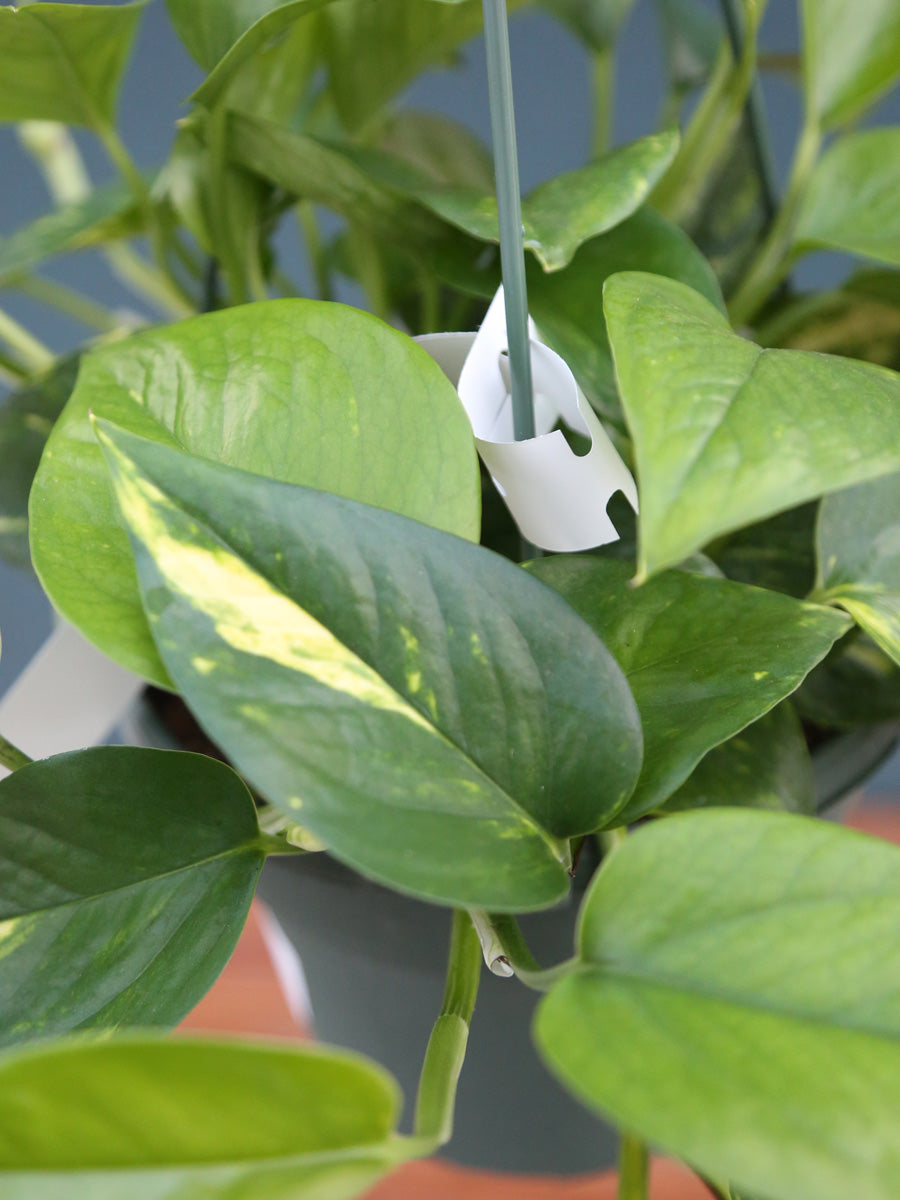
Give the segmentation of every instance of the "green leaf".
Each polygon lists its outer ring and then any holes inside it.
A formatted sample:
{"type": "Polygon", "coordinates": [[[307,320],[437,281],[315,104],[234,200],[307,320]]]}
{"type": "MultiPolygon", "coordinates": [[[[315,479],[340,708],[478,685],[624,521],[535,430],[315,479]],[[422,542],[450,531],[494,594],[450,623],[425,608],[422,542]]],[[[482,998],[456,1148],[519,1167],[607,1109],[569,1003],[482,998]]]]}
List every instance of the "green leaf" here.
{"type": "Polygon", "coordinates": [[[900,663],[900,474],[890,476],[826,497],[821,507],[817,532],[818,569],[817,596],[830,603],[841,604],[895,662],[900,663]]]}
{"type": "Polygon", "coordinates": [[[826,127],[844,124],[860,114],[896,83],[900,73],[900,10],[894,0],[856,0],[852,5],[843,0],[802,0],[804,35],[804,70],[807,107],[811,116],[826,127]]]}
{"type": "MultiPolygon", "coordinates": [[[[658,180],[662,177],[677,152],[678,133],[668,131],[646,137],[614,150],[586,166],[561,175],[539,186],[524,199],[522,209],[525,244],[536,256],[546,272],[558,271],[568,264],[581,244],[620,224],[641,206],[658,180]]],[[[408,193],[444,220],[481,240],[499,241],[496,196],[468,188],[448,188],[437,190],[422,185],[408,193]]]]}
{"type": "Polygon", "coordinates": [[[644,737],[644,761],[639,783],[624,810],[616,815],[617,824],[629,823],[660,805],[685,781],[706,753],[758,719],[791,693],[850,625],[846,619],[829,608],[713,577],[672,570],[637,588],[630,587],[630,564],[608,559],[559,555],[529,564],[530,571],[559,592],[602,638],[626,675],[640,713],[644,737]]]}
{"type": "Polygon", "coordinates": [[[813,819],[774,813],[715,810],[656,821],[625,841],[598,874],[583,907],[579,936],[582,971],[560,982],[539,1010],[536,1039],[554,1070],[582,1100],[704,1173],[776,1200],[894,1199],[900,1163],[895,1117],[900,1107],[900,963],[894,950],[900,910],[900,852],[896,847],[813,819]]]}
{"type": "Polygon", "coordinates": [[[101,128],[113,125],[118,88],[145,0],[132,3],[113,5],[61,3],[34,3],[18,8],[4,5],[0,11],[0,121],[42,119],[101,128]]]}
{"type": "Polygon", "coordinates": [[[610,348],[602,315],[605,279],[619,271],[643,270],[682,281],[724,310],[724,303],[712,269],[687,236],[679,228],[646,206],[607,233],[582,245],[568,267],[557,273],[547,275],[534,261],[527,262],[529,308],[545,339],[568,363],[589,399],[598,410],[616,421],[621,419],[610,348]]]}
{"type": "Polygon", "coordinates": [[[104,747],[61,755],[23,767],[0,782],[0,878],[0,1045],[87,1028],[109,1029],[122,1025],[171,1026],[185,1016],[209,988],[229,958],[243,926],[264,854],[251,797],[240,779],[225,765],[199,755],[120,747],[104,747]]]}
{"type": "Polygon", "coordinates": [[[816,497],[900,469],[900,376],[869,364],[798,351],[763,350],[732,332],[726,319],[708,301],[678,282],[631,272],[608,280],[605,291],[606,318],[624,410],[634,442],[641,503],[639,572],[643,577],[675,564],[716,537],[816,497]]]}
{"type": "Polygon", "coordinates": [[[187,1200],[217,1200],[348,1200],[366,1191],[384,1174],[417,1151],[415,1144],[395,1137],[399,1092],[393,1079],[373,1062],[334,1050],[315,1047],[153,1038],[134,1035],[103,1042],[69,1041],[0,1058],[0,1187],[6,1200],[187,1200]]]}
{"type": "Polygon", "coordinates": [[[182,454],[105,425],[101,435],[133,542],[149,621],[167,669],[209,734],[260,792],[357,870],[402,890],[447,903],[504,910],[538,908],[557,900],[568,886],[558,841],[596,828],[623,804],[638,774],[640,726],[627,683],[605,647],[559,597],[500,556],[402,517],[321,492],[274,482],[182,454]]]}
{"type": "Polygon", "coordinates": [[[380,143],[380,149],[404,161],[434,183],[448,185],[463,185],[490,191],[493,186],[493,166],[490,152],[480,139],[463,125],[445,116],[430,112],[404,109],[389,115],[380,143]]]}
{"type": "Polygon", "coordinates": [[[571,28],[574,33],[595,52],[603,52],[614,42],[623,23],[634,5],[634,0],[541,0],[542,6],[571,28]]]}
{"type": "Polygon", "coordinates": [[[47,375],[5,396],[0,404],[0,557],[19,566],[30,565],[28,533],[28,497],[43,449],[57,419],[72,391],[79,364],[79,355],[64,359],[47,375]]]}
{"type": "Polygon", "coordinates": [[[845,638],[823,662],[806,679],[794,698],[797,709],[804,719],[822,727],[849,730],[857,727],[900,720],[900,668],[868,638],[857,632],[858,636],[845,638]]]}
{"type": "Polygon", "coordinates": [[[99,244],[141,233],[144,221],[135,204],[132,191],[119,183],[97,189],[84,199],[43,216],[0,241],[0,286],[9,286],[17,276],[28,273],[48,259],[99,244]]]}
{"type": "Polygon", "coordinates": [[[900,151],[900,128],[883,128],[854,134],[838,140],[816,167],[798,219],[794,242],[799,253],[810,249],[827,248],[861,255],[900,266],[900,185],[896,165],[900,151]]]}
{"type": "Polygon", "coordinates": [[[331,490],[477,539],[479,526],[479,478],[471,428],[453,388],[427,354],[406,337],[356,309],[312,301],[286,300],[260,303],[196,318],[135,336],[85,356],[74,394],[53,433],[35,480],[31,504],[33,564],[58,609],[104,651],[130,669],[164,685],[168,683],[141,609],[131,549],[119,518],[103,456],[88,425],[91,412],[146,436],[262,475],[331,490]]]}
{"type": "Polygon", "coordinates": [[[815,532],[818,504],[812,503],[786,511],[757,524],[737,531],[715,545],[711,552],[714,561],[727,577],[736,581],[785,593],[799,599],[807,597],[814,586],[816,570],[815,561],[815,532]]]}
{"type": "MultiPolygon", "coordinates": [[[[431,64],[445,63],[460,46],[480,32],[482,27],[482,6],[480,0],[461,0],[455,3],[435,3],[430,0],[376,0],[342,0],[329,8],[324,16],[326,55],[330,78],[330,92],[344,125],[351,133],[361,129],[376,116],[386,103],[431,64]]],[[[522,0],[509,0],[510,12],[521,5],[522,0]]]]}
{"type": "Polygon", "coordinates": [[[782,703],[737,735],[710,751],[684,784],[666,802],[665,809],[669,812],[709,807],[734,807],[770,809],[810,814],[815,811],[815,792],[812,766],[801,724],[792,706],[782,703]]]}

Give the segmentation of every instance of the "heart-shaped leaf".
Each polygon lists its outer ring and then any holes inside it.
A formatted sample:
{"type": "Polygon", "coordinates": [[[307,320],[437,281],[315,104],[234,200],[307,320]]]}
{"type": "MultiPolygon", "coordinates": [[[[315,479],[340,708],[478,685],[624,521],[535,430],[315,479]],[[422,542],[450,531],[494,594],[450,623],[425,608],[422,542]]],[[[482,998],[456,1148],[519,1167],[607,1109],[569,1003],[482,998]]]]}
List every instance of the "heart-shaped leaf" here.
{"type": "Polygon", "coordinates": [[[566,24],[596,53],[603,53],[615,39],[622,25],[632,8],[635,0],[541,0],[541,5],[566,24]]]}
{"type": "Polygon", "coordinates": [[[166,329],[143,333],[85,356],[75,392],[51,437],[35,481],[31,504],[33,561],[57,608],[91,640],[122,665],[166,686],[167,680],[142,613],[128,537],[121,525],[104,460],[88,424],[91,412],[170,445],[273,477],[338,492],[475,538],[479,528],[479,487],[472,431],[454,389],[428,355],[408,338],[357,309],[310,301],[269,301],[192,319],[166,329]]]}
{"type": "Polygon", "coordinates": [[[31,271],[49,258],[141,232],[143,221],[130,190],[117,183],[96,190],[83,200],[41,217],[0,242],[0,286],[6,286],[19,275],[31,271]]]}
{"type": "Polygon", "coordinates": [[[895,662],[900,664],[900,475],[893,475],[826,497],[821,507],[817,532],[819,574],[817,598],[844,607],[895,662]]]}
{"type": "Polygon", "coordinates": [[[631,571],[627,563],[594,557],[555,556],[532,563],[528,569],[559,592],[599,635],[615,657],[629,682],[640,713],[644,737],[644,763],[638,785],[623,811],[615,815],[619,824],[627,823],[660,806],[685,781],[706,753],[762,716],[792,692],[849,626],[849,621],[829,608],[713,577],[672,570],[635,589],[629,586],[631,571]]]}
{"type": "Polygon", "coordinates": [[[0,7],[0,121],[43,119],[100,128],[113,124],[118,86],[146,0],[118,5],[48,3],[0,7]]]}
{"type": "Polygon", "coordinates": [[[0,1057],[0,1189],[8,1200],[181,1200],[191,1197],[219,1200],[348,1200],[367,1191],[384,1173],[426,1148],[395,1135],[399,1097],[396,1082],[373,1062],[331,1049],[215,1041],[169,1040],[134,1035],[101,1042],[69,1041],[0,1057]]]}
{"type": "Polygon", "coordinates": [[[622,421],[610,349],[603,317],[603,287],[608,277],[620,271],[642,270],[682,281],[723,310],[725,306],[714,273],[693,243],[679,228],[646,206],[614,228],[582,245],[569,265],[559,273],[547,274],[531,259],[527,264],[529,307],[544,339],[569,365],[592,404],[609,418],[622,421]]]}
{"type": "Polygon", "coordinates": [[[671,817],[640,830],[608,859],[585,900],[578,936],[582,969],[560,982],[540,1008],[536,1039],[552,1067],[581,1099],[713,1178],[723,1178],[774,1200],[894,1199],[900,1163],[895,1121],[900,1105],[900,963],[894,949],[900,912],[900,852],[896,847],[808,818],[773,813],[714,810],[671,817]]]}
{"type": "Polygon", "coordinates": [[[677,563],[717,536],[822,495],[900,469],[900,375],[869,364],[799,351],[763,350],[733,333],[719,311],[685,285],[655,276],[627,272],[609,280],[604,291],[606,318],[624,410],[634,441],[641,503],[639,573],[643,577],[677,563]]]}
{"type": "Polygon", "coordinates": [[[397,888],[447,903],[506,910],[538,908],[557,900],[568,886],[558,841],[597,828],[624,804],[639,771],[640,733],[637,714],[622,673],[599,640],[559,597],[503,558],[417,523],[322,492],[277,483],[185,455],[105,425],[101,434],[125,520],[132,534],[145,606],[163,661],[206,730],[258,789],[352,866],[397,888]]]}
{"type": "Polygon", "coordinates": [[[780,705],[736,735],[710,751],[686,781],[666,802],[665,809],[669,812],[708,807],[731,807],[760,808],[810,814],[815,811],[815,792],[813,770],[801,724],[792,706],[787,703],[780,705]]]}
{"type": "MultiPolygon", "coordinates": [[[[646,137],[614,150],[582,168],[562,174],[536,188],[523,200],[522,211],[525,247],[533,251],[546,272],[554,272],[568,265],[581,244],[615,227],[638,210],[673,159],[678,147],[678,133],[668,131],[646,137]]],[[[369,155],[360,160],[374,169],[379,165],[378,177],[381,183],[394,184],[444,220],[479,240],[500,241],[495,195],[467,187],[436,189],[425,180],[411,181],[408,172],[391,171],[389,161],[369,155]]]]}
{"type": "Polygon", "coordinates": [[[900,148],[900,128],[882,128],[854,134],[838,140],[816,167],[799,216],[795,236],[798,251],[823,247],[866,256],[900,266],[900,182],[896,169],[900,148]]]}
{"type": "Polygon", "coordinates": [[[810,115],[824,126],[828,127],[846,123],[870,106],[900,78],[900,10],[894,0],[855,0],[851,5],[844,0],[802,0],[804,36],[804,69],[807,104],[810,115]]]}
{"type": "Polygon", "coordinates": [[[87,1028],[113,1028],[122,1024],[171,1026],[187,1014],[212,984],[229,957],[242,928],[265,852],[250,796],[240,779],[225,765],[198,755],[119,747],[105,747],[61,755],[26,766],[0,782],[0,878],[0,1045],[87,1028]]]}

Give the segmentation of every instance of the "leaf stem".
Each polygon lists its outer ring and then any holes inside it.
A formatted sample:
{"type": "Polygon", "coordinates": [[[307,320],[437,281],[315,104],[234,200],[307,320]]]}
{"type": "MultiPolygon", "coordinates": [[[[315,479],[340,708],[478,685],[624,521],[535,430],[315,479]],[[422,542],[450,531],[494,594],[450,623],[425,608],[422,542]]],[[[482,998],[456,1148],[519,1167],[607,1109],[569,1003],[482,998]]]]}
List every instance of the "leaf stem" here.
{"type": "Polygon", "coordinates": [[[30,764],[33,760],[0,734],[0,765],[4,766],[11,771],[16,771],[22,767],[30,764]]]}
{"type": "Polygon", "coordinates": [[[735,326],[749,323],[764,305],[776,287],[787,275],[793,262],[792,249],[794,233],[798,216],[822,143],[822,132],[814,119],[808,117],[797,144],[787,189],[779,213],[759,251],[732,300],[728,310],[735,326]]]}
{"type": "Polygon", "coordinates": [[[127,326],[127,322],[123,321],[113,312],[77,291],[51,280],[34,275],[21,277],[15,281],[13,286],[32,298],[70,316],[84,324],[105,333],[120,331],[127,326]]]}
{"type": "Polygon", "coordinates": [[[455,911],[453,915],[446,981],[442,1007],[429,1039],[419,1083],[415,1116],[415,1135],[432,1140],[437,1146],[446,1144],[452,1135],[456,1090],[465,1055],[469,1028],[476,1001],[481,967],[481,953],[479,941],[469,916],[463,911],[455,911]]]}
{"type": "Polygon", "coordinates": [[[501,262],[506,314],[514,430],[516,440],[532,439],[535,434],[523,233],[506,0],[483,0],[484,26],[497,196],[501,262]]]}
{"type": "Polygon", "coordinates": [[[526,943],[516,919],[508,914],[489,914],[474,910],[471,915],[480,939],[485,958],[491,970],[497,974],[513,974],[526,986],[536,991],[547,992],[562,978],[576,970],[579,964],[577,958],[570,959],[550,968],[541,968],[526,943]]]}
{"type": "Polygon", "coordinates": [[[15,353],[29,372],[36,374],[51,368],[56,358],[52,351],[5,311],[0,308],[0,337],[15,353]]]}
{"type": "Polygon", "coordinates": [[[598,158],[607,152],[612,140],[612,123],[616,75],[615,66],[615,46],[611,41],[608,45],[594,51],[591,58],[591,78],[593,98],[593,125],[591,151],[593,156],[598,158]]]}
{"type": "Polygon", "coordinates": [[[649,1179],[649,1156],[646,1144],[635,1135],[622,1131],[620,1137],[619,1176],[618,1200],[647,1200],[649,1179]]]}

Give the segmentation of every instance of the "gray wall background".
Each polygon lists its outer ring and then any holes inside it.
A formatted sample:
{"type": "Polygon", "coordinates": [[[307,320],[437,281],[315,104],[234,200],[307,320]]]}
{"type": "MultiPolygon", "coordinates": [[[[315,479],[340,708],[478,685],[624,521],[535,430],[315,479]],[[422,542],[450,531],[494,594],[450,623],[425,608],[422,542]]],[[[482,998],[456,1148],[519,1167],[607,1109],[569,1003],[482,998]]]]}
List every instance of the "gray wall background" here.
{"type": "MultiPolygon", "coordinates": [[[[590,70],[588,57],[574,38],[544,13],[531,11],[515,15],[511,27],[522,185],[526,191],[544,179],[581,165],[587,157],[590,137],[590,70]]],[[[139,165],[151,169],[167,155],[174,123],[184,112],[183,102],[202,76],[173,35],[162,0],[151,0],[143,21],[121,98],[120,123],[125,142],[139,165]]],[[[661,102],[662,51],[651,0],[639,0],[623,32],[618,70],[615,139],[620,142],[654,131],[661,102]]],[[[0,563],[0,631],[3,637],[0,661],[0,695],[18,674],[50,629],[49,608],[35,580],[0,563]]],[[[434,73],[410,87],[406,99],[411,105],[445,112],[463,121],[489,142],[490,132],[483,52],[479,41],[465,49],[459,69],[434,73]]],[[[13,129],[0,126],[0,236],[7,235],[49,207],[41,177],[18,146],[13,129]]],[[[56,263],[48,274],[113,306],[134,307],[134,300],[119,287],[97,255],[86,253],[56,263]]],[[[770,77],[765,85],[775,160],[783,176],[789,162],[800,114],[800,97],[786,78],[770,77]]],[[[23,299],[4,296],[3,305],[57,351],[76,345],[85,332],[78,326],[23,299]]],[[[796,49],[798,38],[796,0],[771,0],[762,37],[765,48],[782,51],[796,49]]],[[[848,264],[834,255],[817,255],[802,265],[802,281],[810,285],[831,282],[846,271],[848,264]]],[[[111,177],[108,162],[89,134],[79,135],[79,142],[95,180],[111,177]]],[[[900,754],[873,780],[872,789],[900,788],[900,754]]],[[[281,245],[296,278],[304,271],[299,245],[288,227],[281,245]]],[[[900,93],[888,98],[869,119],[878,123],[900,122],[900,93]]]]}

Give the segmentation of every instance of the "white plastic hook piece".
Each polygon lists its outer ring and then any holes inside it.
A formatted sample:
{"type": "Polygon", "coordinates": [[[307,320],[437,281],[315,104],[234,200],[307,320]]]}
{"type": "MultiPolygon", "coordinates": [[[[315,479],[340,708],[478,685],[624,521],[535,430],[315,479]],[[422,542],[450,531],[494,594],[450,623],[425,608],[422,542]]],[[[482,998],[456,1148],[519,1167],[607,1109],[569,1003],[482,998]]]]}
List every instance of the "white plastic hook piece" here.
{"type": "Polygon", "coordinates": [[[637,512],[637,490],[632,476],[587,401],[567,364],[553,351],[539,341],[533,322],[530,327],[536,437],[515,442],[507,358],[507,334],[502,287],[495,296],[479,333],[427,334],[417,339],[456,386],[475,433],[477,449],[524,537],[537,547],[556,552],[574,552],[617,541],[619,536],[606,511],[612,495],[621,490],[637,512]],[[576,455],[556,425],[560,421],[592,441],[589,453],[576,455]]]}

